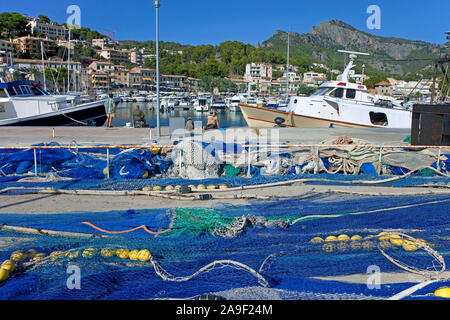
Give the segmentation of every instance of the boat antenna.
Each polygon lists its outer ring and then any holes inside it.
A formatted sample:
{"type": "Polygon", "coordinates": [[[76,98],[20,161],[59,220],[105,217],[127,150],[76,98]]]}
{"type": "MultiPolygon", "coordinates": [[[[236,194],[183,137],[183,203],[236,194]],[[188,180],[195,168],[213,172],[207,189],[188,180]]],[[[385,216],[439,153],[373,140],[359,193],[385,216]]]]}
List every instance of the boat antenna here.
{"type": "Polygon", "coordinates": [[[286,100],[289,104],[289,75],[288,77],[289,71],[289,65],[290,47],[290,31],[288,31],[287,44],[287,57],[286,74],[286,100]]]}
{"type": "Polygon", "coordinates": [[[349,54],[350,61],[349,62],[345,68],[344,72],[342,74],[342,81],[347,82],[349,81],[349,77],[350,71],[355,66],[354,62],[357,57],[361,55],[368,56],[371,54],[367,53],[355,52],[343,50],[338,50],[338,52],[349,54]]]}

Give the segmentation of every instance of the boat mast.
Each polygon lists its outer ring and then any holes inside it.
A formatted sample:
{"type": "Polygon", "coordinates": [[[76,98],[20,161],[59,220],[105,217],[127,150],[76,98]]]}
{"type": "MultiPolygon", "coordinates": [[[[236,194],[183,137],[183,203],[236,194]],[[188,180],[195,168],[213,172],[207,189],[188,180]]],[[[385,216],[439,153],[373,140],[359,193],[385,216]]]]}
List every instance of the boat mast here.
{"type": "Polygon", "coordinates": [[[286,100],[288,104],[289,102],[289,75],[288,77],[289,69],[289,65],[290,47],[290,31],[288,31],[287,51],[287,57],[286,74],[286,100]]]}
{"type": "Polygon", "coordinates": [[[67,70],[68,74],[67,81],[67,94],[69,93],[70,87],[70,63],[71,47],[71,43],[70,45],[71,39],[71,28],[69,28],[68,46],[68,59],[67,70]]]}
{"type": "Polygon", "coordinates": [[[46,80],[45,70],[44,55],[43,43],[42,41],[40,42],[41,50],[42,67],[43,73],[43,78],[44,86],[44,90],[47,91],[46,80]]]}

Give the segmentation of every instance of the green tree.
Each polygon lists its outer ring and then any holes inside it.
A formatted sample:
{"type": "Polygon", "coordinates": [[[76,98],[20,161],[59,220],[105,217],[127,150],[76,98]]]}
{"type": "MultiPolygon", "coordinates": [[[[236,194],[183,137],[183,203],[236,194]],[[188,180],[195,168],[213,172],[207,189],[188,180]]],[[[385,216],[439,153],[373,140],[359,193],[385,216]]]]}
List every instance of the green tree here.
{"type": "Polygon", "coordinates": [[[7,39],[14,38],[28,35],[31,31],[27,21],[20,13],[14,13],[4,12],[0,14],[0,38],[7,39]]]}
{"type": "Polygon", "coordinates": [[[51,22],[49,17],[45,15],[42,14],[38,16],[38,19],[42,21],[42,22],[49,23],[51,22]]]}

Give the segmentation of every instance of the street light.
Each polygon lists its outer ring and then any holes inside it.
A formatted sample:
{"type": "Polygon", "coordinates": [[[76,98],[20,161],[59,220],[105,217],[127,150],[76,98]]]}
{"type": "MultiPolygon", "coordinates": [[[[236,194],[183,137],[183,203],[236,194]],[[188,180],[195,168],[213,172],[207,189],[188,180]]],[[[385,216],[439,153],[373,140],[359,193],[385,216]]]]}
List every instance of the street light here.
{"type": "Polygon", "coordinates": [[[159,10],[160,4],[159,0],[154,0],[154,5],[156,9],[156,63],[157,91],[157,137],[161,137],[160,120],[160,80],[159,61],[159,20],[158,22],[159,16],[159,10]]]}

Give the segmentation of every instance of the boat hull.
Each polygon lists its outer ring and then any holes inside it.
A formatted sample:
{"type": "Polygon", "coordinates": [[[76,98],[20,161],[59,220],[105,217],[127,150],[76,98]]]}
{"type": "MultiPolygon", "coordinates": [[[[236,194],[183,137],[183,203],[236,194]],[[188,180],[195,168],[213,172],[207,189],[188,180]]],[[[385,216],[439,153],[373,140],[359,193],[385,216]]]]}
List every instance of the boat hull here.
{"type": "Polygon", "coordinates": [[[93,126],[103,126],[106,121],[106,116],[104,104],[104,100],[99,102],[91,103],[84,106],[79,106],[55,112],[19,119],[10,119],[12,121],[0,122],[0,126],[56,126],[83,125],[87,124],[93,126]]]}
{"type": "Polygon", "coordinates": [[[286,112],[272,109],[240,104],[239,106],[246,121],[248,126],[254,128],[272,127],[277,126],[275,119],[277,118],[281,118],[285,119],[284,126],[289,127],[318,127],[329,128],[330,126],[337,127],[354,127],[377,128],[380,126],[371,126],[324,119],[300,115],[293,113],[286,112]]]}

